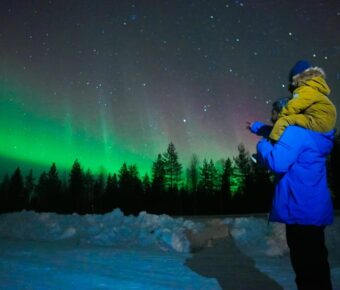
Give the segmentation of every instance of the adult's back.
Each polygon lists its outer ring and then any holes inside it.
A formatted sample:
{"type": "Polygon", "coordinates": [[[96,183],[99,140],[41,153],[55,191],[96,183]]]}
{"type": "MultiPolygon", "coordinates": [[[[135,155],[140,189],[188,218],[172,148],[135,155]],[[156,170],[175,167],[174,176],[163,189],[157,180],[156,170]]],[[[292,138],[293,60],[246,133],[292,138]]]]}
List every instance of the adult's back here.
{"type": "Polygon", "coordinates": [[[326,159],[332,148],[333,144],[334,130],[327,133],[320,133],[296,126],[289,126],[281,137],[279,141],[273,144],[267,139],[262,139],[257,146],[259,160],[275,173],[276,177],[276,184],[270,217],[270,221],[275,221],[287,224],[316,225],[319,226],[332,224],[333,220],[333,209],[331,197],[327,182],[326,159]]]}

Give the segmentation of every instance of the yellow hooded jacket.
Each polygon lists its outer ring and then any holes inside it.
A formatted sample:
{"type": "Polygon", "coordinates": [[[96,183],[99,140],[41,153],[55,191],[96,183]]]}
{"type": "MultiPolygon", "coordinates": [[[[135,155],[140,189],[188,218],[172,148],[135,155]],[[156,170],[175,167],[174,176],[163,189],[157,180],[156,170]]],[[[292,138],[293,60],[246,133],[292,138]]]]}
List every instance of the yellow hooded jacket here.
{"type": "Polygon", "coordinates": [[[306,80],[300,81],[299,86],[293,91],[293,97],[284,108],[283,108],[278,117],[279,117],[273,128],[269,137],[273,140],[277,141],[280,137],[287,126],[292,125],[296,125],[316,131],[323,132],[327,132],[335,128],[337,113],[334,105],[327,96],[330,94],[330,90],[323,76],[319,75],[306,80]]]}

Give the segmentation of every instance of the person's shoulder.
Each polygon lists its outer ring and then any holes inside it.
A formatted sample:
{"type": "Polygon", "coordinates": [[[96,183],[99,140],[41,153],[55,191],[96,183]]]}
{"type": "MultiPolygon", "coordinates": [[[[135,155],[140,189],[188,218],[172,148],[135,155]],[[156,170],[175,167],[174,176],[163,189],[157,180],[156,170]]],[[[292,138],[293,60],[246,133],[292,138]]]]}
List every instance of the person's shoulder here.
{"type": "Polygon", "coordinates": [[[311,130],[299,126],[293,125],[291,125],[286,128],[281,137],[281,141],[285,141],[285,143],[299,143],[299,141],[306,140],[306,138],[308,138],[309,133],[307,132],[311,130]]]}
{"type": "Polygon", "coordinates": [[[301,127],[302,126],[293,125],[288,126],[285,130],[285,132],[288,134],[299,134],[303,135],[307,134],[308,131],[311,131],[309,129],[301,127]]]}
{"type": "Polygon", "coordinates": [[[306,144],[310,142],[329,142],[333,140],[334,138],[335,130],[332,130],[328,132],[320,132],[313,130],[294,125],[289,125],[285,130],[281,138],[285,140],[290,143],[290,142],[294,141],[294,143],[302,143],[306,144]]]}

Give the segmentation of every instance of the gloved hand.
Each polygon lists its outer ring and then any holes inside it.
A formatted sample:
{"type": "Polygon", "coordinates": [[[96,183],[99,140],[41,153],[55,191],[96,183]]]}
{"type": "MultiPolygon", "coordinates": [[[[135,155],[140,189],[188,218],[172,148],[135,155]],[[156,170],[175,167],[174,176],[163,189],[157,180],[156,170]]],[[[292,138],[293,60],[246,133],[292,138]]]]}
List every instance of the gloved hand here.
{"type": "Polygon", "coordinates": [[[258,121],[257,121],[250,123],[251,122],[247,122],[247,129],[249,129],[252,133],[263,137],[268,138],[269,135],[272,129],[272,126],[270,126],[258,121]]]}

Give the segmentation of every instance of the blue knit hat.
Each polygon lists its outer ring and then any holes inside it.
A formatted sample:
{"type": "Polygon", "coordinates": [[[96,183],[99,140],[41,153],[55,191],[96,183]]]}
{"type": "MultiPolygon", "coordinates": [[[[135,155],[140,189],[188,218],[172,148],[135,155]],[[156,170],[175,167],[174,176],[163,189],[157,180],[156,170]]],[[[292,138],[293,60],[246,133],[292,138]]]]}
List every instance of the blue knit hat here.
{"type": "Polygon", "coordinates": [[[306,70],[312,67],[310,63],[308,61],[304,60],[300,60],[294,65],[290,72],[289,76],[289,80],[292,81],[293,77],[299,74],[300,74],[306,70]]]}

